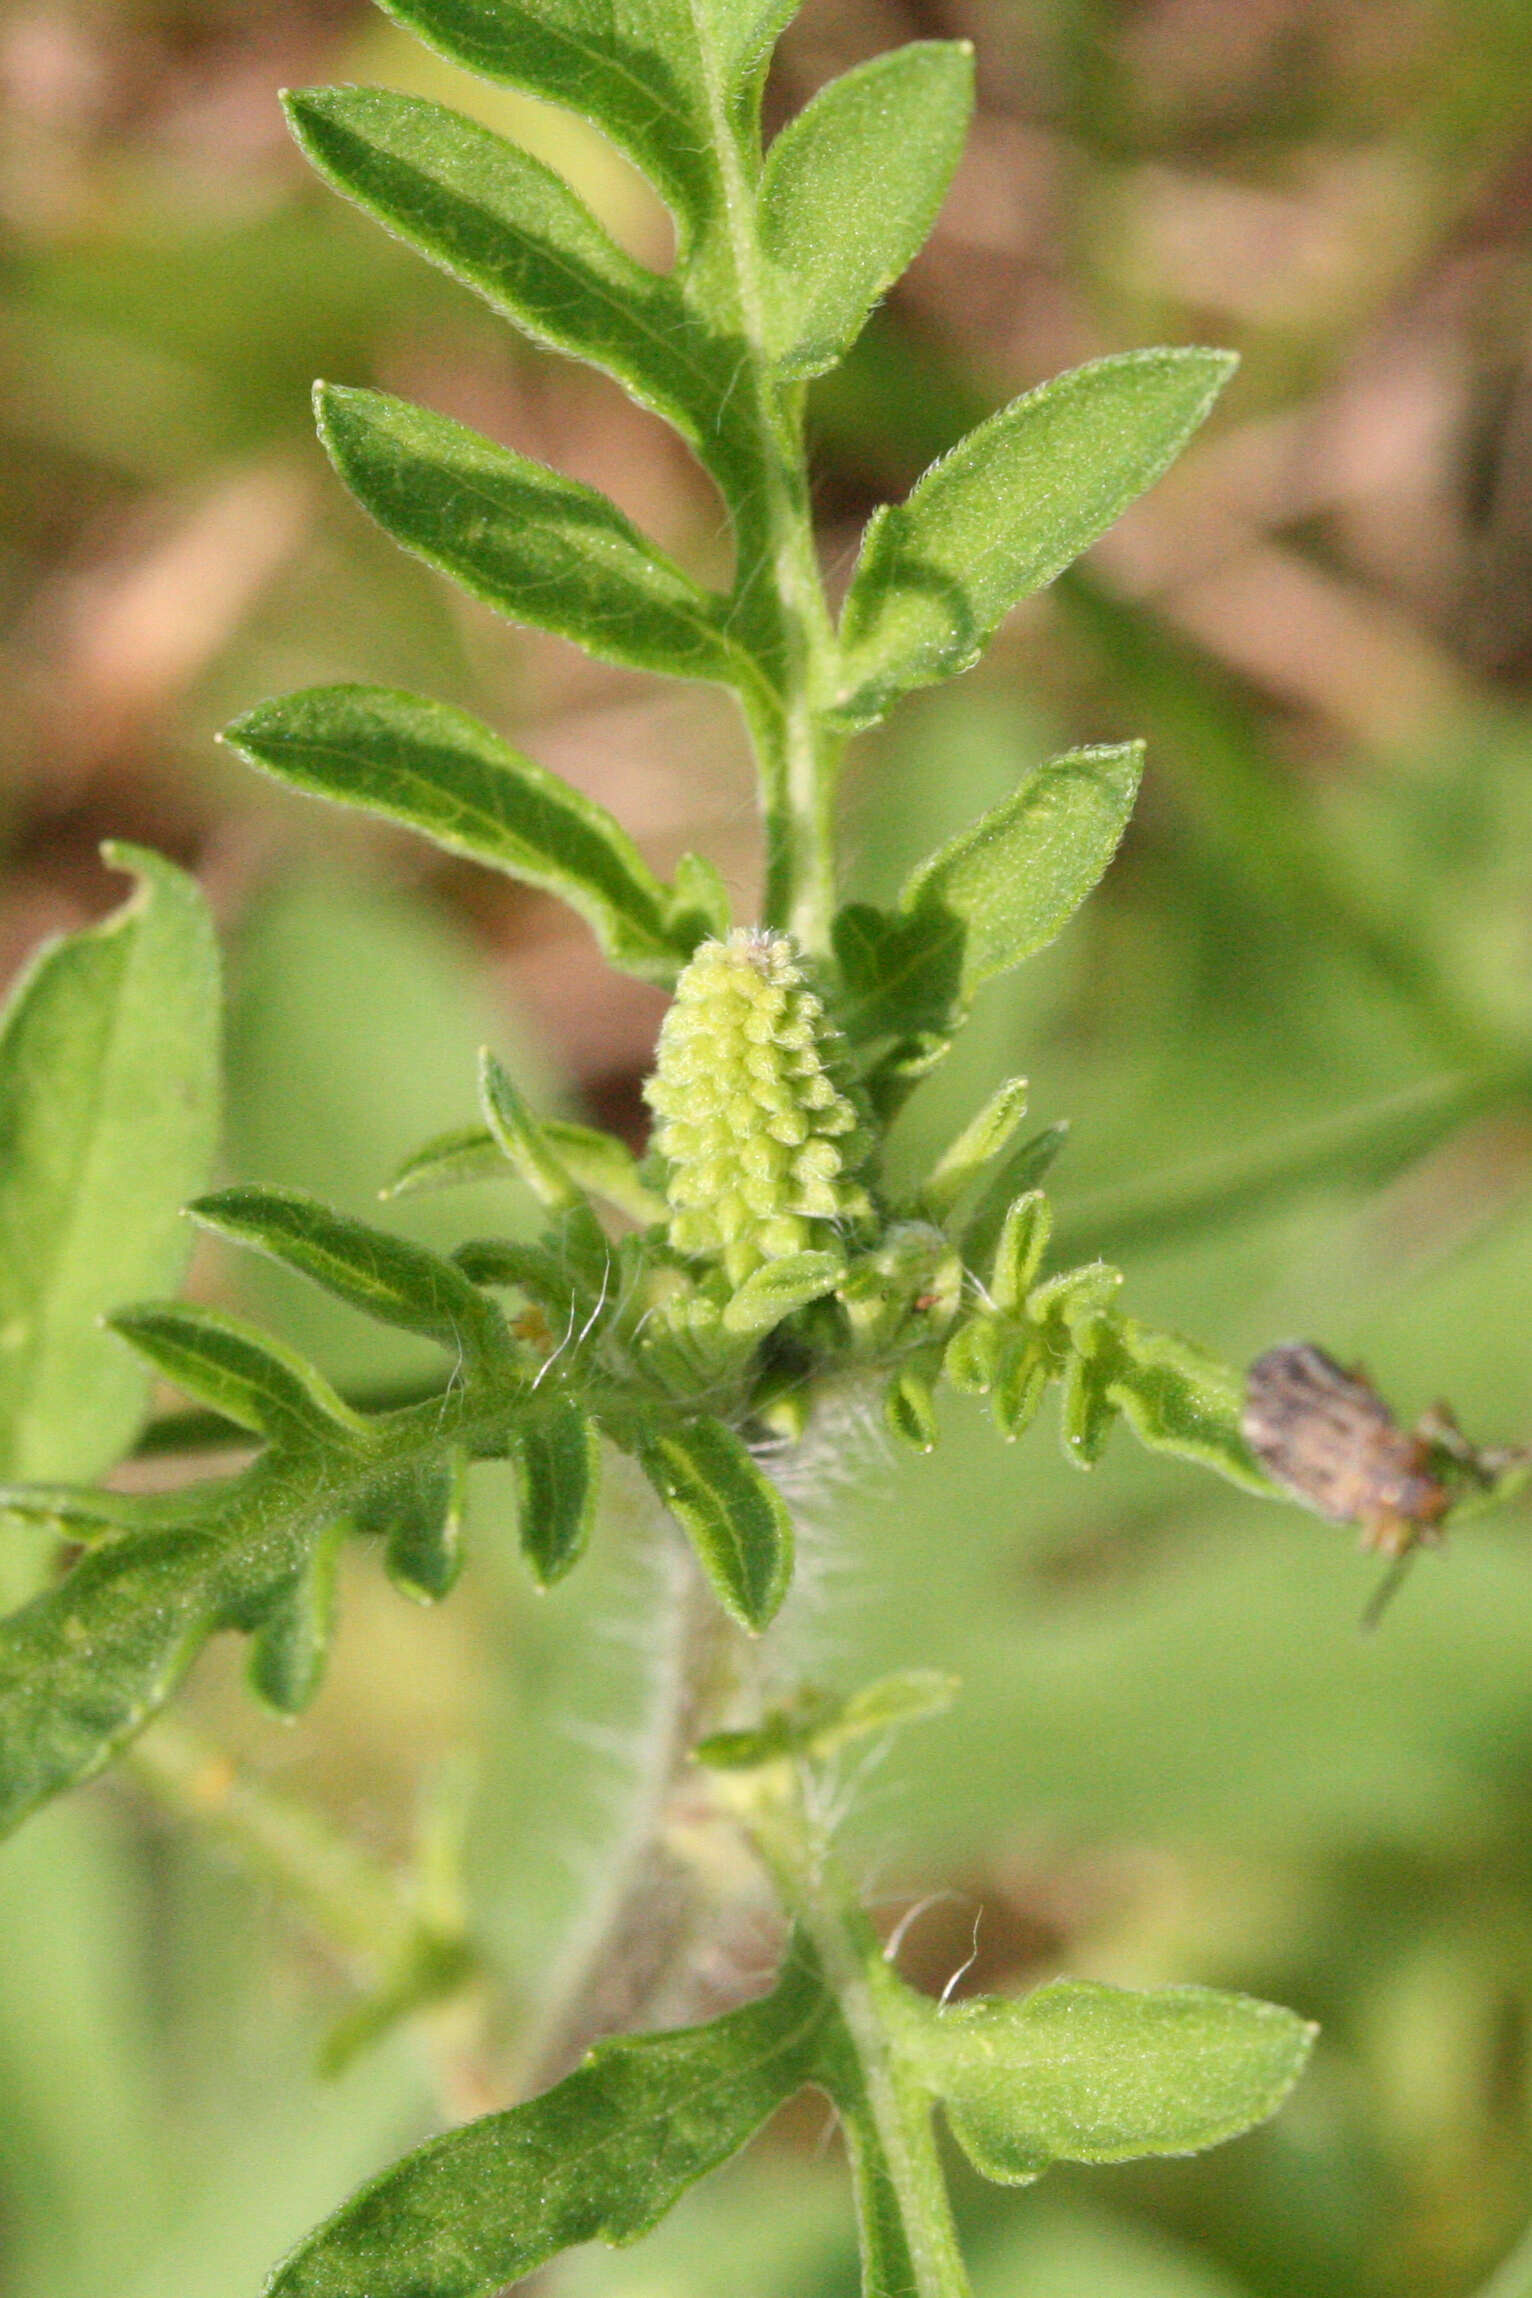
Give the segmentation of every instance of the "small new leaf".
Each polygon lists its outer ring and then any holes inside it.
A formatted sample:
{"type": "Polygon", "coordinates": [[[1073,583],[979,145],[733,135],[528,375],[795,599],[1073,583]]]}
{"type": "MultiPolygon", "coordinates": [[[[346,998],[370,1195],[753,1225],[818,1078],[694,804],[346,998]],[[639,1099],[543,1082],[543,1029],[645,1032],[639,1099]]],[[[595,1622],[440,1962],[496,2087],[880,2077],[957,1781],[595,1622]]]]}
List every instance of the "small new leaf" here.
{"type": "Polygon", "coordinates": [[[603,495],[434,413],[381,393],[320,384],[314,395],[320,438],[346,487],[393,539],[508,618],[569,638],[596,657],[639,669],[736,685],[753,671],[725,635],[726,601],[705,594],[603,495]]]}
{"type": "Polygon", "coordinates": [[[589,2241],[629,2244],[654,2226],[692,2184],[737,2152],[778,2106],[820,2075],[822,2060],[844,2058],[836,2014],[812,1959],[794,1943],[774,1992],[703,2027],[602,2041],[571,2076],[534,2099],[436,2138],[373,2181],[305,2242],[270,2279],[269,2298],[493,2298],[565,2248],[589,2241]]]}
{"type": "Polygon", "coordinates": [[[1061,573],[1171,464],[1206,416],[1236,361],[1227,353],[1195,348],[1137,352],[1098,361],[1050,381],[989,419],[929,470],[903,504],[878,512],[869,526],[843,618],[844,679],[840,709],[848,725],[872,724],[901,692],[971,668],[1007,611],[1061,573]]]}
{"type": "Polygon", "coordinates": [[[910,263],[931,229],[960,154],[973,102],[972,50],[961,42],[921,42],[878,56],[827,85],[776,137],[767,158],[760,191],[759,225],[762,247],[777,273],[771,305],[771,344],[784,379],[803,380],[836,365],[858,335],[874,304],[910,263]]]}
{"type": "Polygon", "coordinates": [[[1192,2154],[1239,2135],[1270,2117],[1287,2096],[1307,2060],[1315,2029],[1292,2012],[1251,1998],[1197,1987],[1174,1987],[1145,1993],[1061,1979],[1016,2002],[991,1998],[937,2008],[919,1997],[903,1996],[910,2013],[905,2048],[930,2090],[943,2099],[954,2134],[982,2175],[1006,2183],[1029,2183],[1056,2161],[1107,2163],[1147,2156],[1192,2154]]]}
{"type": "Polygon", "coordinates": [[[756,1632],[770,1621],[787,1591],[793,1564],[793,1529],[784,1501],[757,1466],[739,1437],[718,1420],[702,1418],[674,1425],[650,1425],[639,1458],[652,1485],[688,1535],[708,1578],[725,1609],[745,1628],[756,1632]]]}
{"type": "Polygon", "coordinates": [[[518,1489],[520,1544],[538,1584],[547,1588],[564,1576],[578,1560],[588,1542],[596,1507],[600,1456],[599,1437],[592,1421],[573,1399],[555,1394],[539,1404],[515,1430],[512,1455],[518,1489]]]}
{"type": "Polygon", "coordinates": [[[498,1310],[456,1265],[419,1246],[337,1213],[303,1191],[247,1187],[214,1192],[187,1208],[199,1224],[235,1242],[249,1245],[307,1276],[361,1312],[386,1323],[429,1336],[449,1350],[481,1357],[504,1345],[507,1334],[498,1310]]]}
{"type": "Polygon", "coordinates": [[[1027,1110],[1028,1081],[1021,1077],[1005,1081],[938,1159],[920,1193],[922,1202],[934,1220],[942,1220],[995,1157],[1004,1152],[1027,1110]]]}
{"type": "Polygon", "coordinates": [[[674,896],[648,868],[620,825],[606,810],[516,751],[471,716],[444,704],[382,688],[346,685],[311,689],[260,705],[225,729],[224,738],[246,761],[294,787],[419,830],[436,844],[560,896],[584,917],[614,965],[668,987],[691,952],[693,934],[676,916],[674,896]]]}
{"type": "Polygon", "coordinates": [[[992,978],[1016,966],[1054,940],[1097,883],[1116,852],[1133,807],[1143,762],[1142,743],[1073,751],[1036,770],[1016,792],[933,855],[912,874],[901,894],[902,911],[927,923],[930,943],[937,945],[943,928],[959,950],[958,988],[964,1000],[992,978]]]}
{"type": "Polygon", "coordinates": [[[489,1048],[480,1052],[479,1098],[490,1132],[505,1159],[543,1205],[553,1212],[567,1212],[584,1205],[584,1197],[554,1151],[545,1129],[504,1067],[489,1048]]]}
{"type": "Polygon", "coordinates": [[[1110,1398],[1144,1446],[1207,1466],[1244,1489],[1270,1498],[1274,1487],[1251,1454],[1241,1431],[1245,1387],[1242,1376],[1181,1335],[1150,1328],[1129,1317],[1120,1321],[1110,1377],[1110,1398]]]}
{"type": "Polygon", "coordinates": [[[766,1263],[755,1270],[732,1296],[723,1312],[722,1323],[726,1331],[742,1337],[762,1337],[795,1311],[834,1291],[845,1273],[844,1263],[836,1253],[806,1250],[766,1263]]]}

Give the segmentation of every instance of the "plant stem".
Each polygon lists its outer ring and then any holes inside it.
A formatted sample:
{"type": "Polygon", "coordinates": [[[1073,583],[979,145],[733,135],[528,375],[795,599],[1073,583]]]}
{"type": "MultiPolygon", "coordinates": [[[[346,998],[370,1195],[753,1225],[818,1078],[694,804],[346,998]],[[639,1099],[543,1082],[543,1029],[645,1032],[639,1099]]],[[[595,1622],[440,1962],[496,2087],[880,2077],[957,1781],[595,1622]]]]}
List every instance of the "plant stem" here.
{"type": "Polygon", "coordinates": [[[856,2061],[855,2097],[837,2097],[846,2128],[856,2186],[866,2288],[909,2293],[909,2298],[971,2298],[933,2127],[931,2099],[900,2063],[892,1996],[901,1983],[888,1967],[879,1942],[812,1813],[811,1787],[786,1763],[746,1776],[740,1792],[740,1814],[784,1900],[817,1950],[856,2061]]]}
{"type": "Polygon", "coordinates": [[[749,488],[731,493],[738,555],[736,603],[771,670],[775,692],[771,706],[752,696],[741,697],[766,797],[767,867],[763,922],[790,930],[806,952],[827,954],[835,903],[832,798],[842,740],[826,727],[819,698],[829,687],[837,652],[815,547],[803,430],[804,388],[779,381],[769,345],[767,282],[758,237],[755,181],[728,104],[728,77],[717,51],[716,27],[701,0],[690,0],[695,37],[706,66],[725,229],[699,260],[726,278],[743,340],[749,412],[744,426],[752,472],[749,488]]]}
{"type": "Polygon", "coordinates": [[[397,1879],[329,1825],[318,1813],[270,1789],[184,1723],[162,1717],[128,1753],[125,1764],[139,1785],[164,1809],[214,1835],[248,1868],[272,1882],[287,1903],[298,1908],[331,1952],[369,1985],[385,1985],[429,1951],[451,1944],[439,1926],[423,1919],[397,1879]]]}
{"type": "Polygon", "coordinates": [[[538,2091],[566,2074],[600,2035],[641,2025],[656,1997],[673,1977],[692,1940],[695,1897],[685,1863],[669,1842],[667,1824],[677,1791],[690,1776],[689,1758],[728,1640],[736,1636],[685,1547],[666,1525],[660,1559],[660,1593],[652,1628],[656,1652],[647,1718],[632,1761],[633,1792],[626,1828],[605,1869],[604,1884],[563,1956],[538,2027],[523,2054],[518,2093],[538,2091]]]}

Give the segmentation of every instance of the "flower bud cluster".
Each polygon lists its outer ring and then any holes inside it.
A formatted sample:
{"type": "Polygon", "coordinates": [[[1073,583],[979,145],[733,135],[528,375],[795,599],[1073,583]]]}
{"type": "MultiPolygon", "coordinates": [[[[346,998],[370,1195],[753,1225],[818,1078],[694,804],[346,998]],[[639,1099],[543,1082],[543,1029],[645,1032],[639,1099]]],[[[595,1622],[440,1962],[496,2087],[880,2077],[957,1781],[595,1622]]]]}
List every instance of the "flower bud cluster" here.
{"type": "Polygon", "coordinates": [[[852,1222],[871,1214],[871,1202],[858,1176],[871,1148],[857,1110],[833,1075],[840,1043],[787,935],[737,929],[726,941],[703,943],[682,973],[660,1035],[656,1069],[644,1093],[658,1120],[654,1143],[669,1165],[670,1241],[682,1253],[716,1255],[736,1287],[763,1264],[830,1242],[819,1224],[852,1222]]]}

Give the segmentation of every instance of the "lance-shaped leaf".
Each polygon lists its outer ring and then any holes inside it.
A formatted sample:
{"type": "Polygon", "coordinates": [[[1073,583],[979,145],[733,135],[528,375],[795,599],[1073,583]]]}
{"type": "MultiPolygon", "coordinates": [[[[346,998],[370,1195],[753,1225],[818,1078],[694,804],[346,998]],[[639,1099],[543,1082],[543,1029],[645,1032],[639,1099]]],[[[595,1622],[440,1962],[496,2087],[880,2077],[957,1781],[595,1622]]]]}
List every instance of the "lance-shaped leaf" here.
{"type": "Polygon", "coordinates": [[[1026,1112],[1028,1081],[1022,1077],[1005,1081],[944,1151],[922,1187],[920,1197],[933,1219],[941,1220],[990,1163],[1005,1150],[1026,1112]]]}
{"type": "MultiPolygon", "coordinates": [[[[644,1227],[667,1217],[665,1198],[645,1185],[632,1152],[613,1135],[566,1120],[542,1118],[541,1133],[558,1165],[583,1191],[600,1198],[644,1227]]],[[[401,1198],[449,1186],[508,1177],[508,1161],[498,1139],[487,1127],[464,1127],[437,1136],[410,1157],[381,1194],[387,1199],[401,1198]]]]}
{"type": "Polygon", "coordinates": [[[190,1250],[178,1208],[206,1179],[216,1128],[218,1063],[218,970],[210,920],[195,884],[171,864],[137,849],[109,845],[105,858],[139,877],[137,892],[104,923],[48,946],[23,975],[0,1022],[0,1476],[89,1478],[112,1464],[131,1440],[147,1399],[148,1375],[99,1323],[125,1297],[175,1289],[190,1250]]]}
{"type": "Polygon", "coordinates": [[[772,45],[798,0],[709,0],[705,8],[682,0],[648,0],[592,15],[588,0],[381,0],[389,16],[471,69],[578,112],[597,123],[643,170],[691,230],[717,219],[723,196],[719,181],[718,136],[735,130],[763,72],[772,45]]]}
{"type": "Polygon", "coordinates": [[[931,949],[946,935],[956,948],[959,992],[966,999],[988,980],[1014,967],[1052,942],[1095,886],[1117,850],[1135,800],[1143,762],[1142,743],[1073,751],[1039,768],[1014,793],[916,868],[901,893],[901,909],[928,924],[931,949]]]}
{"type": "Polygon", "coordinates": [[[479,1096],[489,1129],[503,1156],[541,1203],[554,1212],[567,1212],[584,1204],[583,1196],[554,1151],[541,1122],[494,1053],[486,1047],[480,1053],[479,1096]]]}
{"type": "Polygon", "coordinates": [[[556,1395],[538,1403],[515,1428],[511,1455],[516,1476],[521,1547],[539,1584],[547,1588],[566,1574],[584,1551],[594,1519],[599,1477],[599,1438],[593,1422],[572,1398],[556,1395]]]}
{"type": "Polygon", "coordinates": [[[356,1531],[383,1537],[385,1570],[399,1592],[422,1604],[436,1604],[454,1587],[465,1560],[466,1455],[461,1447],[454,1447],[445,1459],[397,1472],[371,1488],[351,1512],[356,1531]]]}
{"type": "Polygon", "coordinates": [[[759,226],[762,248],[776,269],[771,305],[771,345],[785,377],[812,377],[837,363],[858,335],[874,304],[906,268],[930,232],[961,151],[974,98],[972,54],[967,42],[919,42],[877,57],[830,83],[780,132],[771,146],[760,188],[759,226]]]}
{"type": "Polygon", "coordinates": [[[647,270],[618,248],[563,178],[493,131],[440,105],[383,89],[329,88],[301,91],[287,98],[288,121],[308,158],[329,183],[425,257],[473,290],[540,343],[598,366],[701,446],[726,393],[732,348],[711,339],[683,302],[674,281],[647,270]]]}
{"type": "Polygon", "coordinates": [[[335,1628],[337,1572],[348,1528],[343,1519],[325,1530],[315,1541],[310,1555],[284,1591],[277,1597],[252,1641],[247,1679],[256,1696],[280,1715],[297,1715],[309,1705],[320,1688],[335,1628]]]}
{"type": "Polygon", "coordinates": [[[603,495],[442,416],[379,392],[319,384],[314,395],[319,434],[337,472],[358,501],[393,539],[507,617],[570,639],[597,657],[635,668],[732,684],[755,673],[725,634],[726,601],[702,591],[603,495]]]}
{"type": "Polygon", "coordinates": [[[1016,2002],[991,1998],[939,2008],[908,1994],[904,2051],[929,2088],[943,2099],[954,2134],[983,2175],[1007,2183],[1027,2183],[1057,2161],[1096,2163],[1197,2152],[1243,2133],[1275,2113],[1303,2069],[1316,2030],[1292,2012],[1251,1998],[1197,1987],[1174,1987],[1145,1993],[1061,1979],[1016,2002]]]}
{"type": "Polygon", "coordinates": [[[1007,1158],[982,1193],[962,1232],[963,1255],[969,1267],[979,1271],[991,1264],[1008,1214],[1017,1196],[1034,1188],[1047,1174],[1068,1139],[1068,1121],[1061,1121],[1027,1140],[1007,1158]]]}
{"type": "Polygon", "coordinates": [[[610,813],[514,750],[471,716],[446,705],[387,689],[345,685],[312,689],[260,705],[226,729],[224,737],[249,763],[312,795],[347,804],[420,831],[437,844],[558,895],[584,916],[614,964],[664,986],[672,984],[701,927],[688,910],[684,919],[667,889],[649,869],[610,813]]]}
{"type": "Polygon", "coordinates": [[[1194,348],[1136,352],[1096,362],[1050,381],[990,418],[926,473],[903,504],[877,512],[868,530],[843,618],[844,679],[840,708],[848,724],[876,721],[899,693],[970,668],[1009,609],[1052,580],[1108,528],[1168,467],[1206,416],[1236,362],[1230,353],[1194,348]]]}
{"type": "Polygon", "coordinates": [[[1110,1397],[1145,1447],[1195,1461],[1248,1490],[1271,1498],[1274,1488],[1251,1454],[1240,1430],[1245,1395],[1242,1376],[1181,1335],[1151,1328],[1125,1317],[1117,1328],[1117,1345],[1110,1371],[1110,1397]]]}
{"type": "Polygon", "coordinates": [[[21,1521],[53,1529],[71,1542],[88,1547],[120,1533],[195,1525],[205,1516],[207,1504],[201,1488],[191,1487],[164,1493],[130,1493],[99,1487],[46,1483],[0,1484],[0,1517],[10,1514],[21,1521]]]}
{"type": "Polygon", "coordinates": [[[989,1285],[990,1298],[1001,1311],[1018,1309],[1033,1287],[1051,1235],[1052,1215],[1048,1200],[1040,1190],[1029,1190],[1015,1199],[1007,1212],[997,1245],[989,1285]]]}
{"type": "Polygon", "coordinates": [[[280,1445],[317,1441],[350,1445],[366,1435],[365,1422],[345,1404],[321,1374],[282,1342],[223,1312],[189,1304],[162,1303],[117,1310],[107,1321],[142,1357],[194,1399],[280,1445]]]}
{"type": "Polygon", "coordinates": [[[715,1419],[700,1418],[683,1423],[649,1426],[640,1453],[641,1464],[660,1497],[685,1530],[721,1603],[740,1624],[753,1631],[764,1627],[780,1605],[792,1575],[794,1530],[785,1504],[734,1432],[715,1419]]]}
{"type": "Polygon", "coordinates": [[[1086,1470],[1098,1462],[1119,1412],[1111,1381],[1118,1357],[1115,1322],[1102,1310],[1079,1318],[1071,1327],[1072,1353],[1066,1367],[1061,1398],[1060,1434],[1065,1456],[1075,1466],[1086,1470]]]}
{"type": "Polygon", "coordinates": [[[246,1187],[215,1192],[196,1201],[188,1210],[205,1227],[236,1242],[249,1245],[304,1274],[363,1313],[395,1326],[431,1337],[449,1350],[484,1356],[505,1343],[505,1327],[497,1309],[459,1267],[424,1248],[337,1213],[302,1190],[246,1187]]]}
{"type": "Polygon", "coordinates": [[[654,2226],[693,2183],[738,2151],[777,2107],[818,2076],[823,2058],[845,2056],[836,2014],[812,1959],[794,1946],[774,1992],[703,2027],[601,2041],[570,2077],[533,2099],[432,2140],[365,2187],[280,2266],[268,2285],[269,2298],[490,2298],[569,2246],[594,2240],[627,2245],[654,2226]]]}

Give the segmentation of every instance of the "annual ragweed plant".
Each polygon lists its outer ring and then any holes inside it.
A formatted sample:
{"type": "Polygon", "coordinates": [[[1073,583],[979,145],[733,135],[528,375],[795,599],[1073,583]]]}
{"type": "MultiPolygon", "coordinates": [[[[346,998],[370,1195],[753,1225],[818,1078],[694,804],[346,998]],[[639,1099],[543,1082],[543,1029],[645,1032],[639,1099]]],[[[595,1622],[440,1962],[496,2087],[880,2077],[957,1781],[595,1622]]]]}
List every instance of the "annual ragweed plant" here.
{"type": "MultiPolygon", "coordinates": [[[[988,1398],[1000,1437],[1017,1439],[1055,1390],[1066,1455],[1088,1469],[1119,1418],[1139,1441],[1268,1496],[1277,1490],[1242,1432],[1243,1381],[1198,1348],[1125,1313],[1114,1266],[1053,1264],[1046,1179],[1059,1132],[1026,1133],[1024,1081],[1004,1080],[912,1190],[889,1184],[882,1144],[907,1095],[938,1068],[978,993],[1054,939],[1110,863],[1136,797],[1139,746],[1084,748],[1052,761],[916,869],[890,909],[838,900],[834,793],[844,745],[913,689],[966,671],[1007,612],[1072,562],[1181,452],[1231,372],[1219,350],[1162,348],[1096,361],[1003,408],[871,520],[838,617],[815,558],[804,447],[805,384],[838,361],[931,227],[966,131],[973,65],[963,42],[917,42],[833,81],[762,152],[761,83],[792,0],[384,0],[390,14],[462,66],[587,116],[649,179],[675,218],[676,263],[662,275],[620,250],[561,177],[499,135],[431,101],[355,86],[292,95],[292,131],[327,182],[549,350],[593,363],[677,429],[727,506],[736,572],[727,592],[705,588],[598,493],[430,411],[369,389],[317,387],[318,432],[343,484],[396,541],[506,615],[638,670],[724,685],[737,698],[759,766],[767,861],[761,916],[736,919],[716,870],[690,855],[662,881],[611,815],[456,708],[376,686],[325,687],[261,704],[226,733],[241,757],[292,787],[387,818],[572,903],[612,964],[673,993],[647,1091],[649,1151],[538,1113],[492,1057],[482,1065],[482,1126],[426,1144],[391,1184],[398,1194],[514,1171],[543,1208],[536,1239],[472,1238],[444,1257],[288,1189],[203,1187],[213,1142],[218,1008],[214,946],[196,889],[164,860],[121,849],[138,891],[106,924],[44,951],[9,1007],[0,1070],[0,1506],[64,1540],[64,1568],[0,1628],[0,1820],[9,1827],[130,1748],[215,1633],[247,1636],[254,1691],[282,1712],[303,1707],[324,1670],[339,1545],[367,1540],[405,1594],[445,1599],[461,1565],[474,1462],[513,1463],[526,1567],[548,1588],[579,1566],[611,1455],[626,1455],[671,1548],[682,1658],[672,1692],[689,1792],[748,1844],[781,1905],[783,1948],[774,1985],[706,2026],[610,2037],[524,2102],[436,2138],[345,2204],[274,2273],[274,2298],[488,2298],[574,2242],[634,2240],[804,2085],[829,2094],[846,2134],[869,2298],[960,2298],[967,2286],[935,2132],[935,2112],[984,2176],[1020,2185],[1050,2165],[1203,2149],[1271,2115],[1301,2070],[1311,2031],[1290,2011],[1197,1987],[1142,1993],[1060,1980],[1024,1998],[932,2003],[896,1976],[837,1860],[827,1782],[844,1745],[927,1713],[954,1687],[922,1672],[842,1693],[795,1690],[771,1626],[794,1578],[793,1494],[823,1485],[850,1415],[881,1414],[893,1441],[931,1448],[940,1383],[988,1398]],[[197,1226],[286,1265],[364,1314],[439,1344],[442,1377],[412,1402],[364,1405],[274,1337],[231,1315],[178,1301],[185,1198],[197,1226]],[[136,1441],[152,1372],[250,1455],[237,1471],[150,1495],[95,1483],[136,1441]]],[[[378,2019],[458,1983],[463,1942],[425,1923],[403,1932],[378,2019]]],[[[1504,1485],[1510,1466],[1457,1443],[1422,1456],[1445,1514],[1504,1485]]]]}

